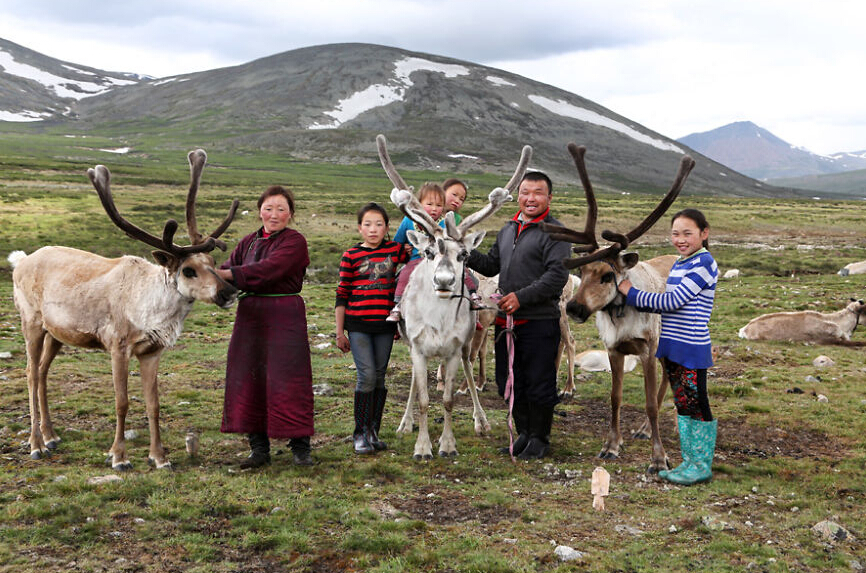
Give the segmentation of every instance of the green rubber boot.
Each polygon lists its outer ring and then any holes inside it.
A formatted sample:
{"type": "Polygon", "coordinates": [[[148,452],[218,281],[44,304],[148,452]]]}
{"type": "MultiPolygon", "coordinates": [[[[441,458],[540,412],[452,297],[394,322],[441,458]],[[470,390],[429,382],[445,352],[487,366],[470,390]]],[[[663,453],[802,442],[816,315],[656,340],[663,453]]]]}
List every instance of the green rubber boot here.
{"type": "Polygon", "coordinates": [[[672,470],[665,470],[659,471],[658,476],[664,479],[669,479],[668,476],[682,471],[691,464],[689,445],[690,445],[689,438],[691,426],[690,423],[692,417],[681,415],[677,416],[678,431],[680,440],[682,463],[672,470]]]}
{"type": "Polygon", "coordinates": [[[690,419],[691,428],[690,441],[691,464],[678,473],[674,473],[665,479],[681,485],[691,485],[707,481],[712,478],[712,465],[717,435],[717,420],[706,422],[690,419]]]}

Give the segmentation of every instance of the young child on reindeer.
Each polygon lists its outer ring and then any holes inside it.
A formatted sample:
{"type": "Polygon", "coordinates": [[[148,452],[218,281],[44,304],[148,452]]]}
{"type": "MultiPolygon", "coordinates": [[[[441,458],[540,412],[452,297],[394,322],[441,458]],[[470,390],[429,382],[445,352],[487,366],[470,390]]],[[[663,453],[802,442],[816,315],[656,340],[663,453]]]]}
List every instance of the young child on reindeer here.
{"type": "MultiPolygon", "coordinates": [[[[400,307],[400,301],[414,269],[421,262],[421,256],[416,248],[410,244],[406,231],[413,230],[419,230],[409,217],[404,217],[394,235],[394,241],[402,244],[406,250],[410,250],[411,254],[409,262],[401,271],[398,278],[395,294],[395,306],[386,320],[390,322],[399,322],[402,318],[400,307]]],[[[442,217],[446,210],[446,195],[441,186],[437,184],[427,182],[422,185],[417,195],[419,201],[427,214],[443,228],[445,226],[442,217]]],[[[464,283],[468,291],[472,310],[478,310],[483,308],[483,301],[476,291],[477,286],[470,276],[464,275],[464,283]]]]}
{"type": "Polygon", "coordinates": [[[708,250],[709,225],[704,215],[698,209],[685,209],[672,216],[671,239],[680,256],[669,273],[664,293],[645,292],[633,287],[629,280],[623,280],[618,286],[619,291],[626,296],[626,303],[643,311],[660,313],[662,326],[656,356],[661,359],[669,378],[678,415],[678,425],[683,463],[675,469],[659,471],[659,476],[676,484],[690,485],[712,479],[711,469],[717,434],[717,420],[713,419],[709,404],[706,385],[707,369],[712,366],[711,343],[708,326],[713,307],[718,274],[717,264],[708,250]]]}
{"type": "Polygon", "coordinates": [[[378,437],[387,394],[385,378],[397,324],[385,320],[393,304],[393,295],[396,285],[396,266],[408,262],[409,254],[401,244],[388,239],[388,214],[381,205],[372,202],[363,206],[358,213],[358,230],[362,241],[343,253],[340,265],[340,277],[336,292],[335,317],[338,348],[344,353],[351,350],[356,367],[357,380],[354,398],[355,427],[353,434],[353,447],[356,454],[368,454],[388,448],[378,437]]]}

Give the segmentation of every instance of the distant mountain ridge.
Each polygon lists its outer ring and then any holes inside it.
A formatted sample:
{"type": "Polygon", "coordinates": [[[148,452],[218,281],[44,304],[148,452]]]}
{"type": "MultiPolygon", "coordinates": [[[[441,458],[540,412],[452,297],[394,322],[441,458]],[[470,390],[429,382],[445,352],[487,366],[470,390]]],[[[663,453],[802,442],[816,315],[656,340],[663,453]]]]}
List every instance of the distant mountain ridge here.
{"type": "Polygon", "coordinates": [[[692,134],[678,139],[679,142],[741,173],[760,180],[767,180],[846,172],[866,168],[866,151],[851,153],[839,153],[828,156],[819,155],[802,148],[793,146],[766,130],[749,121],[740,121],[710,131],[692,134]]]}
{"type": "MultiPolygon", "coordinates": [[[[587,146],[587,163],[594,186],[620,191],[662,193],[670,187],[680,156],[694,151],[582,97],[515,74],[459,60],[370,44],[333,44],[299,49],[263,58],[242,65],[158,79],[98,70],[56,60],[0,39],[0,86],[12,86],[0,91],[0,120],[41,123],[55,130],[110,134],[134,155],[137,141],[165,139],[168,146],[202,145],[231,152],[272,151],[300,159],[353,164],[377,162],[374,135],[385,132],[393,158],[400,168],[425,168],[451,173],[493,172],[510,173],[524,144],[531,144],[535,150],[532,167],[546,170],[557,180],[577,184],[577,174],[565,147],[570,140],[587,146]]],[[[684,192],[736,196],[771,196],[804,194],[797,190],[766,185],[700,155],[684,192]]]]}

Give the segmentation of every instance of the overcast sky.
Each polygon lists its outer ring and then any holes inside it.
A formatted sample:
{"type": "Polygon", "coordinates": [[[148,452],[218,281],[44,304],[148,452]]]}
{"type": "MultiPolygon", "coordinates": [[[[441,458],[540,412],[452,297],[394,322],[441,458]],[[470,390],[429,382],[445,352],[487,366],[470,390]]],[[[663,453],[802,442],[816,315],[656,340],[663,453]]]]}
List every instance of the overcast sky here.
{"type": "Polygon", "coordinates": [[[297,48],[337,42],[365,42],[442,55],[507,70],[581,95],[672,139],[739,121],[750,120],[790,143],[820,153],[866,150],[866,109],[863,73],[865,51],[866,3],[861,0],[559,0],[317,0],[270,2],[204,0],[0,0],[0,37],[55,58],[108,71],[134,72],[160,77],[234,65],[297,48]]]}

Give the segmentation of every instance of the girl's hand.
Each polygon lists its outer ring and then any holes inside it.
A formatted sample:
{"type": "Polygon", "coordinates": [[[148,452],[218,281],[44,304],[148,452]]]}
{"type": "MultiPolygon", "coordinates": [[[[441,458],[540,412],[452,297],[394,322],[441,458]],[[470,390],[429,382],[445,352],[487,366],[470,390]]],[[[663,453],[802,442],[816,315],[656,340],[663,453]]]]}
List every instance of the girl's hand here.
{"type": "Polygon", "coordinates": [[[350,343],[348,337],[343,333],[338,333],[336,339],[336,344],[338,348],[344,353],[348,352],[350,349],[350,343]]]}
{"type": "Polygon", "coordinates": [[[630,279],[625,279],[619,283],[618,288],[619,292],[623,294],[623,295],[627,295],[632,286],[630,279]]]}

